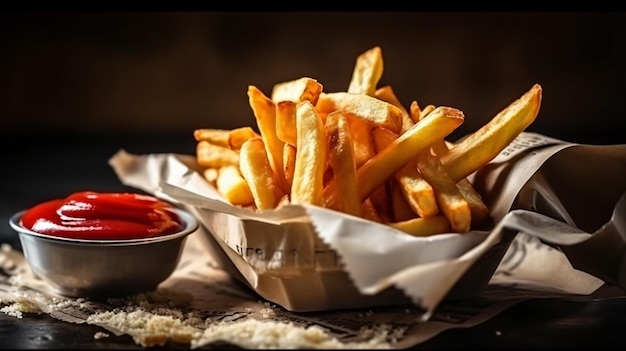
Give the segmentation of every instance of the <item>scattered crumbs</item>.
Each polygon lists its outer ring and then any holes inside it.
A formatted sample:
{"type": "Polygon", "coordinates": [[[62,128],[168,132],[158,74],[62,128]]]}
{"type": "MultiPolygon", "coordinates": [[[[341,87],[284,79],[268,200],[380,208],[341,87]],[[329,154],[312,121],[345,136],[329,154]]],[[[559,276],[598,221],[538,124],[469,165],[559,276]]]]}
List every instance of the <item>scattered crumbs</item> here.
{"type": "MultiPolygon", "coordinates": [[[[200,311],[190,309],[194,298],[191,294],[176,290],[160,289],[156,291],[125,297],[107,299],[108,309],[103,309],[99,305],[82,298],[72,299],[51,298],[30,292],[22,297],[0,301],[0,312],[22,319],[22,313],[47,313],[65,318],[69,321],[79,320],[105,328],[107,332],[98,332],[93,335],[94,340],[106,338],[113,334],[129,334],[135,343],[144,347],[164,346],[169,342],[189,344],[192,349],[215,342],[225,342],[251,349],[277,348],[341,349],[391,349],[393,343],[403,335],[406,331],[387,325],[372,325],[359,331],[358,335],[349,339],[339,339],[319,325],[298,325],[293,322],[272,320],[277,317],[278,305],[262,300],[257,301],[263,306],[254,314],[254,308],[246,308],[247,313],[236,313],[214,323],[200,311]],[[253,318],[253,314],[262,318],[253,318]]],[[[10,277],[13,286],[22,287],[28,278],[17,274],[10,277]]],[[[374,312],[370,310],[358,315],[363,318],[373,316],[374,312]]]]}
{"type": "Polygon", "coordinates": [[[264,305],[268,308],[275,308],[276,306],[276,305],[266,301],[258,301],[258,302],[263,304],[264,305]]]}
{"type": "Polygon", "coordinates": [[[115,306],[111,311],[101,311],[87,316],[87,323],[97,325],[131,335],[135,343],[144,347],[163,346],[169,341],[189,344],[193,338],[198,338],[206,323],[199,310],[186,310],[192,300],[192,296],[187,293],[163,289],[156,291],[144,293],[122,298],[108,299],[107,302],[115,306]]]}
{"type": "Polygon", "coordinates": [[[406,336],[407,329],[408,328],[405,327],[401,328],[392,328],[390,334],[389,340],[392,344],[397,342],[406,336]]]}
{"type": "Polygon", "coordinates": [[[395,343],[406,335],[407,327],[395,327],[389,324],[374,324],[374,325],[362,327],[359,331],[358,338],[359,340],[378,339],[385,340],[389,343],[395,343]]]}
{"type": "Polygon", "coordinates": [[[22,274],[17,274],[10,276],[8,279],[9,284],[14,287],[23,287],[28,285],[28,279],[30,279],[26,277],[22,274]]]}
{"type": "MultiPolygon", "coordinates": [[[[135,343],[144,347],[164,346],[170,342],[190,345],[192,349],[216,342],[225,342],[248,349],[281,348],[298,349],[391,349],[393,344],[404,335],[405,330],[389,325],[373,325],[362,328],[356,336],[349,339],[339,339],[319,325],[300,325],[290,321],[276,321],[278,306],[268,302],[259,301],[262,307],[255,314],[261,318],[238,314],[213,322],[200,311],[190,309],[190,295],[185,293],[159,290],[132,296],[106,300],[112,306],[105,310],[85,299],[63,299],[53,298],[37,303],[38,298],[34,298],[6,301],[0,311],[21,318],[21,312],[33,312],[42,313],[63,310],[70,315],[80,308],[79,317],[88,324],[100,326],[107,331],[93,334],[94,340],[105,338],[113,334],[126,334],[132,337],[135,343]]],[[[373,311],[364,312],[364,316],[373,316],[373,311]]]]}
{"type": "Polygon", "coordinates": [[[260,315],[264,318],[271,318],[276,317],[275,311],[270,307],[265,307],[267,308],[264,308],[259,311],[260,315]]]}
{"type": "Polygon", "coordinates": [[[181,291],[177,291],[169,289],[158,289],[160,290],[137,294],[132,296],[116,298],[111,298],[107,299],[108,303],[115,306],[127,306],[131,305],[148,306],[156,304],[173,308],[178,307],[188,306],[194,298],[191,294],[181,291]]]}
{"type": "Polygon", "coordinates": [[[98,340],[99,339],[105,338],[111,336],[107,333],[102,332],[98,332],[94,334],[94,339],[98,340]]]}
{"type": "Polygon", "coordinates": [[[496,331],[495,332],[496,337],[497,336],[501,336],[502,334],[502,332],[498,330],[496,331]]]}
{"type": "Polygon", "coordinates": [[[134,309],[130,308],[111,311],[101,312],[91,315],[87,319],[87,323],[98,325],[104,327],[112,327],[124,333],[131,335],[136,343],[144,347],[163,346],[169,341],[181,343],[188,343],[201,332],[201,328],[204,323],[201,318],[185,318],[184,314],[179,310],[172,310],[168,311],[164,308],[158,309],[158,311],[150,312],[138,306],[134,309]]]}
{"type": "Polygon", "coordinates": [[[257,349],[277,349],[286,348],[295,349],[299,348],[312,349],[387,349],[392,348],[388,341],[389,329],[365,329],[361,332],[371,337],[364,342],[343,342],[329,334],[321,327],[316,325],[304,327],[296,325],[292,322],[280,322],[268,320],[245,319],[236,321],[222,321],[208,325],[199,339],[192,340],[191,347],[193,349],[218,341],[225,341],[244,348],[257,349]]]}
{"type": "Polygon", "coordinates": [[[12,303],[6,306],[1,307],[0,311],[10,316],[17,317],[15,318],[22,319],[23,317],[23,313],[35,313],[39,314],[43,313],[37,304],[31,301],[27,300],[17,300],[12,303]]]}
{"type": "Polygon", "coordinates": [[[86,310],[91,309],[91,304],[87,300],[83,298],[79,298],[74,300],[68,299],[53,298],[48,305],[48,309],[58,311],[66,309],[73,309],[86,310]]]}

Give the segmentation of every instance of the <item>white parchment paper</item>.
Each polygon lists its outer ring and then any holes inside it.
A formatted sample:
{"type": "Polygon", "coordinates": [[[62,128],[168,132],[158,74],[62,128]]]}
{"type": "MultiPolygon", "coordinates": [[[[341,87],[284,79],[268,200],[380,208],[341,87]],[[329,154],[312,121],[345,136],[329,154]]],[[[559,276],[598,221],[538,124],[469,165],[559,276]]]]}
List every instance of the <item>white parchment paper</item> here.
{"type": "MultiPolygon", "coordinates": [[[[325,310],[390,304],[397,300],[397,295],[379,296],[397,289],[427,311],[426,318],[449,293],[463,297],[475,294],[490,281],[514,238],[521,232],[557,246],[581,244],[606,229],[606,224],[615,220],[610,213],[600,213],[597,208],[611,212],[626,189],[625,145],[592,146],[569,143],[533,133],[523,133],[485,168],[473,175],[471,179],[489,207],[496,225],[489,231],[475,231],[463,234],[450,233],[423,238],[409,236],[391,227],[315,206],[287,206],[282,209],[257,213],[232,206],[224,202],[216,191],[187,166],[193,162],[182,155],[158,155],[136,156],[121,151],[110,160],[122,182],[168,198],[194,210],[217,244],[214,250],[222,250],[247,284],[261,295],[293,311],[325,310]],[[561,194],[553,191],[551,182],[561,182],[565,176],[578,187],[560,191],[579,194],[568,201],[586,204],[587,212],[596,212],[595,227],[578,228],[573,222],[561,194]],[[560,166],[593,163],[584,175],[575,167],[568,169],[545,165],[553,161],[560,166]],[[357,291],[345,300],[335,297],[332,292],[350,291],[353,286],[357,291]],[[588,184],[595,194],[591,202],[581,184],[588,184]],[[326,279],[326,273],[344,273],[332,279],[326,279]],[[470,272],[472,279],[461,279],[470,272]],[[155,178],[155,173],[164,175],[155,178]]],[[[518,268],[518,275],[509,276],[509,282],[523,282],[547,289],[551,288],[575,294],[590,294],[603,284],[603,280],[573,267],[559,248],[549,252],[549,273],[531,274],[518,268]],[[554,276],[569,277],[555,282],[554,276]]],[[[493,281],[505,284],[502,273],[493,281]]],[[[581,204],[571,203],[574,209],[581,204]]]]}

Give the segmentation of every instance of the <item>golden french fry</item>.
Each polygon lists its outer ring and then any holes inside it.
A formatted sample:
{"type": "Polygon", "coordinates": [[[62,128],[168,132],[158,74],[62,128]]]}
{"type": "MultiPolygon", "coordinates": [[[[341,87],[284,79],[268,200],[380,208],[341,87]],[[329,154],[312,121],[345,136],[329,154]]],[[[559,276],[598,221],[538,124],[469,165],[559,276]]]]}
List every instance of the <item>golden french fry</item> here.
{"type": "Polygon", "coordinates": [[[389,193],[389,187],[388,187],[391,182],[386,181],[374,189],[370,194],[368,198],[376,211],[382,223],[390,222],[393,215],[391,212],[391,197],[389,193]]]}
{"type": "Polygon", "coordinates": [[[361,211],[363,219],[364,218],[375,222],[382,223],[383,223],[383,221],[374,205],[373,204],[371,199],[367,197],[362,203],[361,211]]]}
{"type": "MultiPolygon", "coordinates": [[[[394,178],[400,187],[402,193],[412,209],[416,213],[423,217],[430,217],[436,215],[439,211],[433,188],[421,175],[418,171],[415,161],[409,161],[394,174],[394,178]]],[[[397,139],[396,134],[387,129],[377,127],[372,130],[372,134],[377,152],[381,152],[385,148],[391,144],[397,139]]]]}
{"type": "MultiPolygon", "coordinates": [[[[424,110],[420,110],[420,108],[416,101],[413,101],[410,108],[411,119],[415,121],[415,123],[422,119],[427,115],[434,110],[435,106],[433,105],[427,105],[424,110]]],[[[431,147],[437,156],[440,157],[448,151],[445,140],[442,139],[435,142],[431,147]]]]}
{"type": "Polygon", "coordinates": [[[436,192],[432,185],[422,175],[418,170],[415,162],[410,162],[398,170],[394,176],[398,183],[405,198],[415,213],[422,217],[431,217],[437,215],[439,212],[439,208],[436,196],[436,192]]]}
{"type": "Polygon", "coordinates": [[[310,101],[306,100],[297,104],[296,109],[296,120],[297,138],[295,166],[291,190],[291,203],[296,204],[306,203],[316,205],[322,205],[323,180],[327,154],[323,123],[310,101]]]}
{"type": "Polygon", "coordinates": [[[240,151],[240,161],[239,166],[241,174],[248,184],[253,197],[257,210],[262,211],[268,209],[274,208],[283,194],[277,184],[275,178],[262,138],[253,138],[245,141],[242,145],[240,151]]]}
{"type": "Polygon", "coordinates": [[[391,212],[393,216],[390,221],[399,222],[414,218],[416,217],[416,213],[411,207],[402,191],[400,184],[396,181],[391,183],[391,212]]]}
{"type": "Polygon", "coordinates": [[[325,134],[327,143],[328,157],[329,163],[332,170],[337,187],[338,195],[341,206],[341,211],[350,215],[361,216],[361,203],[359,196],[358,185],[356,175],[356,164],[353,149],[351,134],[347,119],[340,110],[328,114],[325,124],[325,134]]]}
{"type": "Polygon", "coordinates": [[[290,101],[296,103],[307,100],[316,105],[320,94],[324,87],[315,79],[307,77],[303,77],[298,79],[286,82],[275,84],[272,90],[271,99],[273,102],[277,104],[283,101],[290,101]]]}
{"type": "Polygon", "coordinates": [[[276,104],[276,136],[285,143],[295,146],[297,141],[296,130],[296,103],[289,101],[281,101],[276,104]]]}
{"type": "MultiPolygon", "coordinates": [[[[471,227],[477,228],[486,223],[490,215],[490,212],[487,206],[483,201],[481,196],[475,189],[472,184],[466,177],[457,182],[457,187],[468,203],[471,214],[471,227]]],[[[444,140],[440,140],[433,144],[432,149],[436,155],[440,157],[448,152],[448,145],[444,140]]]]}
{"type": "Polygon", "coordinates": [[[417,166],[421,174],[431,185],[434,189],[439,208],[449,221],[451,229],[456,232],[460,233],[469,232],[471,224],[471,212],[467,201],[460,191],[455,182],[445,171],[438,157],[433,155],[428,148],[420,154],[417,159],[417,166]]]}
{"type": "Polygon", "coordinates": [[[374,97],[398,107],[402,112],[402,127],[400,133],[401,134],[410,128],[415,122],[411,118],[409,114],[397,97],[391,86],[388,85],[383,87],[379,88],[375,91],[374,97]]]}
{"type": "Polygon", "coordinates": [[[377,85],[382,75],[384,66],[383,64],[382,51],[380,47],[373,47],[358,56],[354,67],[352,77],[348,87],[347,92],[353,94],[363,94],[373,96],[377,85]]]}
{"type": "Polygon", "coordinates": [[[278,138],[284,142],[296,146],[296,121],[295,123],[296,104],[302,101],[308,100],[315,106],[324,87],[314,79],[308,77],[304,77],[299,79],[274,85],[272,93],[272,99],[276,104],[276,134],[278,138]]]}
{"type": "Polygon", "coordinates": [[[219,168],[205,168],[202,173],[205,180],[211,184],[215,186],[216,184],[217,179],[219,170],[219,168]]]}
{"type": "Polygon", "coordinates": [[[290,190],[293,183],[293,177],[295,168],[295,164],[296,152],[297,151],[296,146],[286,143],[285,142],[283,149],[283,162],[284,172],[287,184],[290,190]]]}
{"type": "MultiPolygon", "coordinates": [[[[466,177],[457,182],[457,187],[468,203],[471,215],[471,226],[477,228],[484,224],[490,216],[490,211],[482,199],[481,195],[476,191],[471,183],[466,177]]],[[[447,142],[442,139],[437,141],[431,146],[431,150],[440,158],[448,152],[449,148],[447,142]]],[[[430,112],[426,111],[426,114],[415,114],[419,117],[418,120],[424,117],[430,112]]]]}
{"type": "Polygon", "coordinates": [[[472,184],[467,178],[463,178],[463,179],[456,183],[459,190],[468,203],[470,209],[471,215],[471,226],[474,228],[478,228],[485,224],[488,220],[490,216],[490,212],[488,206],[484,202],[480,194],[476,190],[472,184]]]}
{"type": "Polygon", "coordinates": [[[375,151],[375,153],[379,153],[394,142],[398,138],[398,134],[391,131],[391,130],[379,127],[375,127],[371,129],[371,136],[375,151]]]}
{"type": "MultiPolygon", "coordinates": [[[[323,178],[323,182],[324,186],[325,186],[331,182],[333,181],[333,176],[334,178],[333,172],[331,167],[326,166],[325,169],[323,178]]],[[[328,162],[327,163],[328,165],[328,162]]]]}
{"type": "Polygon", "coordinates": [[[255,130],[248,126],[244,126],[246,127],[242,127],[230,130],[228,138],[228,146],[233,150],[239,150],[244,142],[249,139],[256,137],[262,137],[255,130]]]}
{"type": "Polygon", "coordinates": [[[368,121],[371,123],[387,128],[399,134],[402,128],[402,112],[398,107],[374,97],[363,94],[352,94],[344,92],[336,92],[334,93],[321,93],[316,108],[318,112],[327,114],[336,110],[340,110],[349,116],[352,115],[368,121]]]}
{"type": "Polygon", "coordinates": [[[425,109],[421,109],[418,104],[417,101],[413,101],[410,105],[409,111],[410,119],[415,123],[422,119],[431,112],[435,109],[435,106],[431,104],[423,108],[425,109]]]}
{"type": "Polygon", "coordinates": [[[381,184],[394,173],[411,160],[415,158],[421,151],[425,150],[435,141],[448,135],[460,125],[464,122],[464,116],[461,110],[449,107],[439,107],[423,120],[401,135],[387,147],[379,152],[371,159],[358,169],[357,174],[359,185],[361,199],[365,199],[374,188],[381,184]]]}
{"type": "MultiPolygon", "coordinates": [[[[454,108],[440,106],[423,120],[415,125],[397,138],[393,143],[379,152],[359,168],[357,172],[361,200],[367,198],[373,190],[408,162],[416,157],[421,151],[425,150],[434,142],[448,135],[465,120],[462,111],[454,108]]],[[[336,192],[333,188],[335,184],[331,181],[324,189],[324,205],[331,208],[336,208],[337,204],[336,192]]]]}
{"type": "Polygon", "coordinates": [[[239,161],[239,155],[237,152],[225,147],[213,144],[207,141],[201,140],[196,144],[196,158],[199,165],[203,167],[218,168],[227,165],[238,165],[239,161]]]}
{"type": "Polygon", "coordinates": [[[487,123],[470,135],[454,145],[446,154],[441,157],[441,161],[450,177],[456,181],[463,179],[488,163],[507,146],[536,119],[541,104],[542,90],[540,84],[535,84],[524,94],[501,111],[487,123]]]}
{"type": "Polygon", "coordinates": [[[411,120],[415,123],[419,122],[421,115],[421,108],[416,100],[412,101],[409,107],[409,115],[411,120]]]}
{"type": "Polygon", "coordinates": [[[376,153],[374,147],[370,131],[374,125],[360,118],[351,116],[347,116],[348,126],[350,130],[351,140],[352,140],[353,154],[357,168],[373,157],[376,153]]]}
{"type": "Polygon", "coordinates": [[[426,218],[419,217],[399,222],[389,223],[390,226],[412,235],[421,237],[450,232],[451,228],[447,218],[443,215],[440,215],[432,217],[426,218]]]}
{"type": "Polygon", "coordinates": [[[234,205],[244,206],[254,202],[254,198],[247,182],[241,174],[238,166],[232,165],[220,167],[216,181],[216,188],[225,198],[229,202],[234,205]]]}
{"type": "Polygon", "coordinates": [[[431,146],[431,150],[440,158],[447,153],[449,149],[446,143],[446,141],[442,140],[438,140],[431,146]]]}
{"type": "Polygon", "coordinates": [[[248,88],[249,103],[253,111],[266,151],[269,161],[279,187],[285,193],[289,191],[284,177],[282,161],[283,146],[284,142],[277,137],[276,132],[276,111],[274,102],[262,93],[263,92],[251,84],[248,88]]]}
{"type": "Polygon", "coordinates": [[[215,129],[203,128],[194,130],[193,134],[196,141],[206,141],[212,144],[224,147],[229,147],[228,141],[230,130],[220,129],[215,129]]]}

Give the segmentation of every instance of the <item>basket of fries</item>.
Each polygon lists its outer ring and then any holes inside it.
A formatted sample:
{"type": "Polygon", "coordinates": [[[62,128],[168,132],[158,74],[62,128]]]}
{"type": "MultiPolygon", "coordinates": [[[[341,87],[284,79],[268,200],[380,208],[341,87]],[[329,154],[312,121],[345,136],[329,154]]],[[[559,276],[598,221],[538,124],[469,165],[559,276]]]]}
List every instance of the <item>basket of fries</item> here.
{"type": "MultiPolygon", "coordinates": [[[[231,129],[197,128],[193,133],[197,146],[195,155],[179,155],[158,160],[161,173],[159,184],[145,185],[121,176],[123,181],[190,207],[204,226],[207,246],[221,260],[220,264],[264,298],[293,311],[312,311],[416,303],[431,309],[442,299],[474,296],[486,285],[501,259],[511,238],[507,237],[485,242],[494,224],[492,209],[471,178],[495,158],[536,119],[541,104],[542,88],[537,83],[480,128],[456,143],[446,139],[465,119],[463,112],[455,107],[427,105],[422,107],[414,100],[407,108],[400,103],[391,86],[378,86],[383,71],[382,50],[375,46],[357,57],[352,77],[345,92],[325,92],[322,84],[313,78],[305,77],[276,84],[268,96],[254,85],[248,86],[247,95],[254,119],[252,125],[231,129]],[[420,274],[421,284],[410,286],[402,282],[410,274],[420,274]],[[472,251],[471,260],[463,256],[472,251]]],[[[119,167],[121,154],[114,163],[119,167]]]]}

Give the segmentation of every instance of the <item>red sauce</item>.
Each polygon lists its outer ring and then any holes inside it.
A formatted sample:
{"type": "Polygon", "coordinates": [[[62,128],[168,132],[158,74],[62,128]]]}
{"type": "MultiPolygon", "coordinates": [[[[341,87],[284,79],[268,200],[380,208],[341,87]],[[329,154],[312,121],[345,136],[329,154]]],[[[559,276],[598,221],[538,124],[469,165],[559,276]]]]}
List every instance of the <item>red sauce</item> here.
{"type": "Polygon", "coordinates": [[[21,224],[26,228],[38,233],[68,238],[105,240],[109,239],[131,239],[144,238],[175,233],[184,229],[182,222],[172,206],[166,202],[151,196],[129,193],[100,193],[89,191],[73,193],[64,199],[56,199],[41,203],[28,210],[21,219],[21,224]]]}

